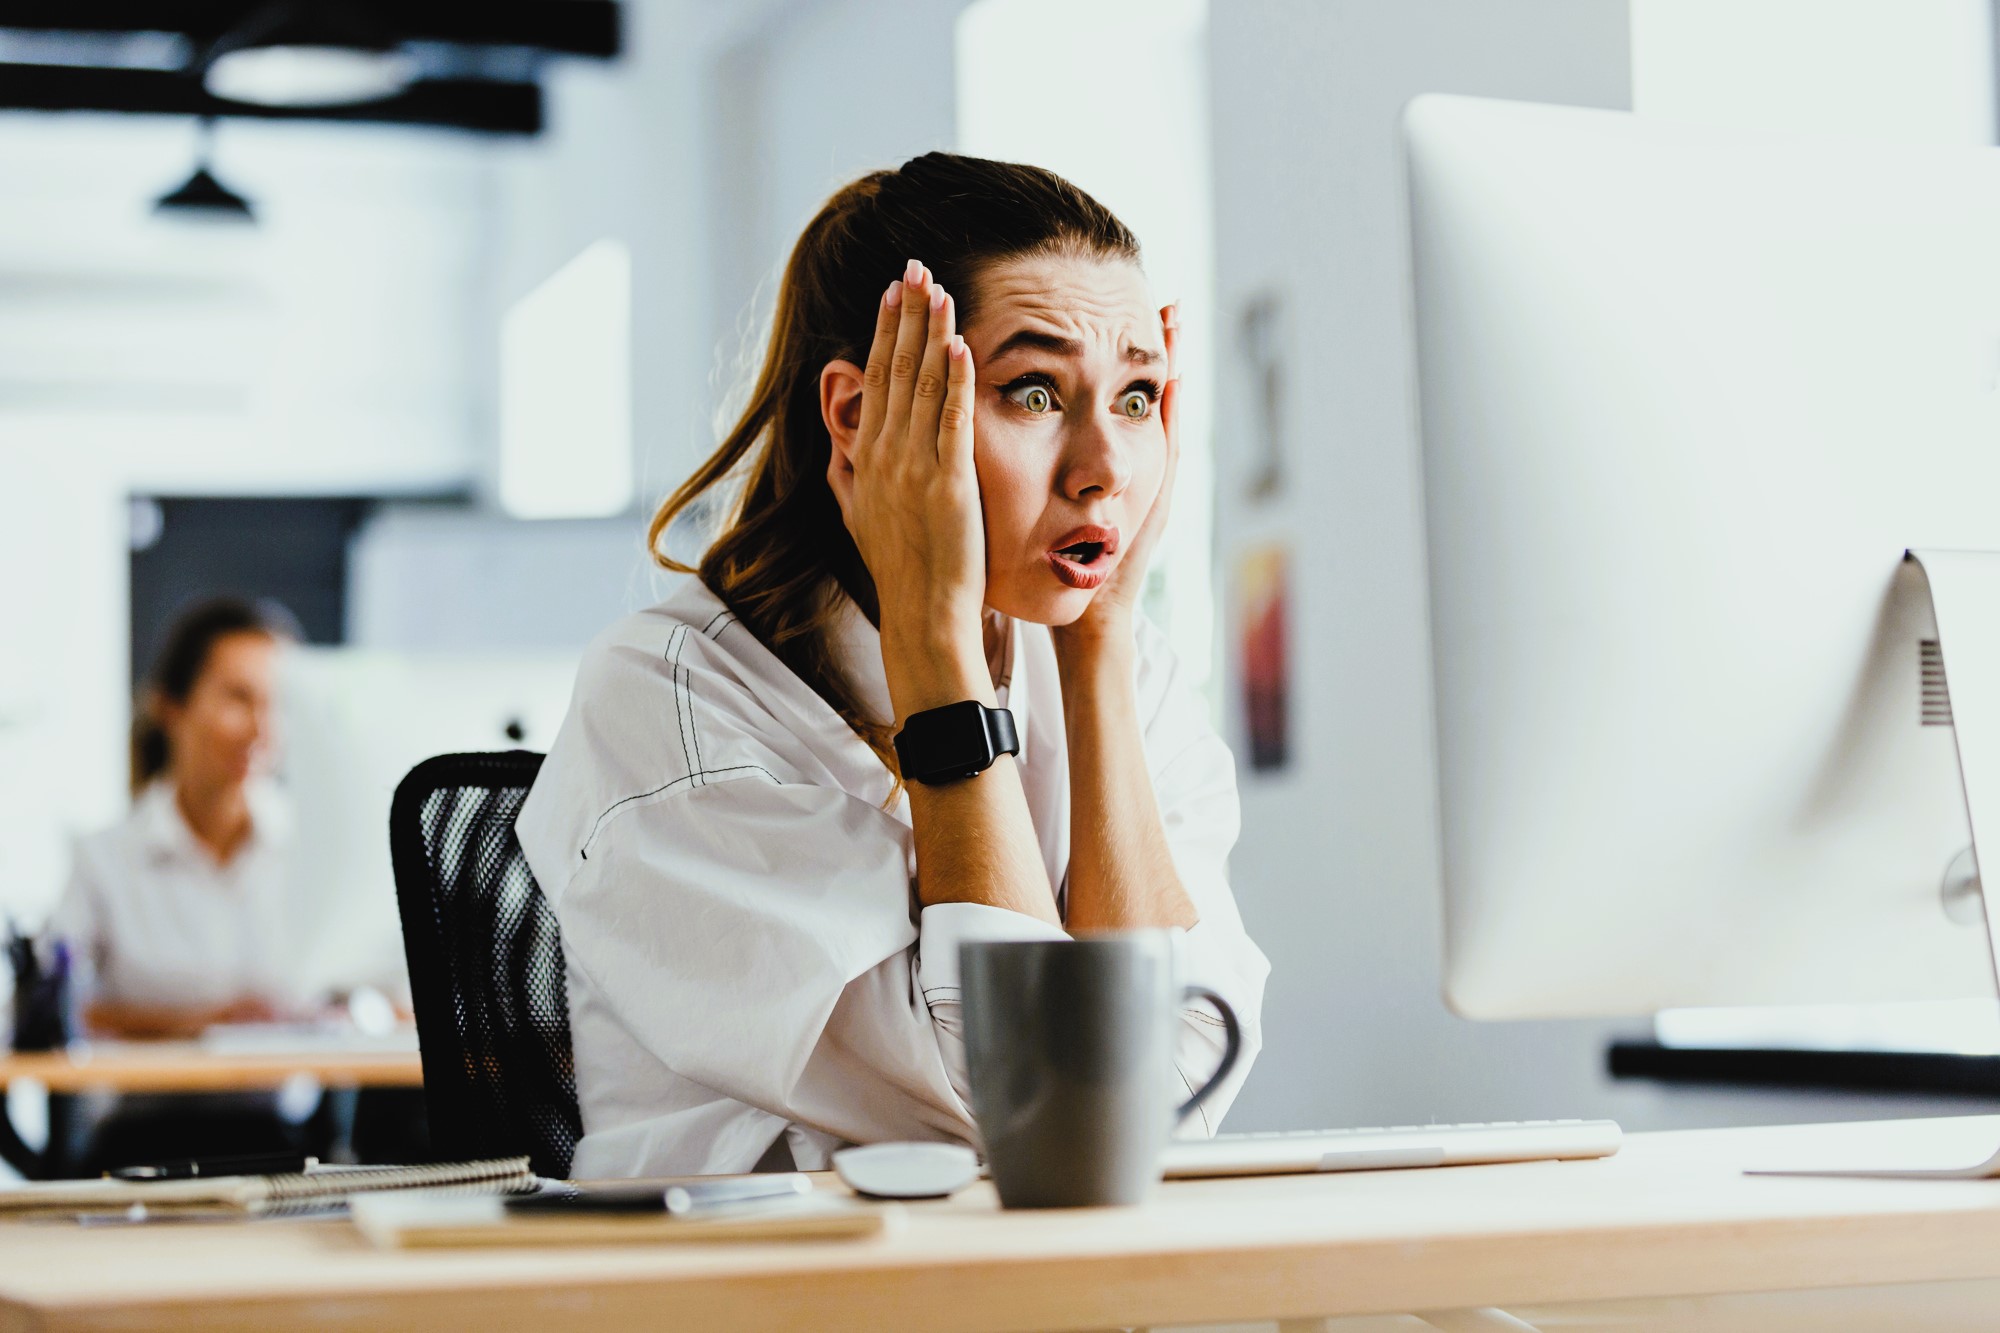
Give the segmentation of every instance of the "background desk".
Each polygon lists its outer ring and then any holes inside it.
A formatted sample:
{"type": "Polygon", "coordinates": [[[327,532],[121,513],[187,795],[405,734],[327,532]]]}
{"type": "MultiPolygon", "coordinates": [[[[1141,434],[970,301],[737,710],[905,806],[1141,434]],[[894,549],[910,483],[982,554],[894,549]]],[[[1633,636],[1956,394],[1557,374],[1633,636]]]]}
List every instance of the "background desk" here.
{"type": "Polygon", "coordinates": [[[1788,1152],[1879,1154],[1941,1130],[1975,1141],[2000,1134],[2000,1119],[1636,1135],[1618,1157],[1598,1161],[1167,1184],[1145,1208],[1002,1214],[984,1186],[944,1202],[911,1206],[903,1232],[875,1242],[377,1253],[341,1221],[93,1229],[0,1223],[0,1329],[200,1329],[479,1327],[540,1332],[632,1326],[701,1329],[1080,1329],[1487,1306],[1515,1309],[1559,1303],[1844,1287],[1899,1291],[1886,1285],[1992,1280],[1982,1299],[2000,1303],[2000,1182],[1914,1182],[1745,1177],[1740,1167],[1788,1152]]]}
{"type": "MultiPolygon", "coordinates": [[[[334,1041],[301,1042],[297,1048],[220,1049],[200,1042],[116,1042],[79,1044],[61,1052],[0,1054],[0,1094],[15,1081],[32,1080],[56,1095],[95,1092],[158,1094],[253,1092],[272,1090],[303,1074],[332,1089],[422,1088],[421,1062],[417,1050],[378,1040],[334,1041]]],[[[36,1177],[44,1170],[43,1156],[22,1142],[0,1101],[0,1159],[25,1176],[36,1177]]]]}
{"type": "Polygon", "coordinates": [[[0,1056],[0,1089],[17,1080],[32,1079],[56,1094],[99,1090],[126,1093],[186,1093],[270,1090],[303,1073],[331,1086],[378,1087],[422,1087],[421,1063],[417,1051],[378,1044],[303,1044],[297,1049],[217,1050],[196,1042],[121,1042],[80,1045],[65,1051],[0,1056]]]}

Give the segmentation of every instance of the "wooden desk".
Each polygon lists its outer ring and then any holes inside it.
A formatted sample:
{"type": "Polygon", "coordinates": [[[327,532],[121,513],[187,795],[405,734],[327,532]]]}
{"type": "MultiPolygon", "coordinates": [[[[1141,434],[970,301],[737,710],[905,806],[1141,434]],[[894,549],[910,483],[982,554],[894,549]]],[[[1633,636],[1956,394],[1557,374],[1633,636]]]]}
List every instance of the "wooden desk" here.
{"type": "MultiPolygon", "coordinates": [[[[63,1051],[39,1053],[0,1053],[0,1092],[15,1081],[34,1080],[53,1094],[100,1092],[155,1094],[253,1092],[274,1090],[296,1076],[307,1075],[332,1088],[422,1088],[421,1058],[415,1049],[397,1049],[380,1042],[304,1042],[296,1049],[217,1049],[196,1041],[79,1043],[63,1051]]],[[[29,1179],[64,1169],[21,1141],[0,1101],[0,1159],[29,1179]]]]}
{"type": "Polygon", "coordinates": [[[331,1044],[286,1051],[217,1051],[196,1042],[121,1042],[84,1044],[59,1052],[0,1055],[0,1089],[16,1080],[33,1079],[57,1094],[100,1090],[127,1093],[192,1093],[270,1090],[303,1073],[333,1086],[422,1087],[421,1063],[417,1051],[331,1044]]]}
{"type": "Polygon", "coordinates": [[[541,1332],[635,1326],[705,1329],[1077,1329],[1497,1306],[1512,1310],[1555,1303],[1980,1280],[1981,1309],[2000,1320],[2000,1182],[1916,1182],[1744,1177],[1740,1166],[1796,1151],[1877,1155],[1919,1137],[1958,1132],[1972,1142],[2000,1134],[2000,1118],[1634,1136],[1620,1156],[1597,1161],[1166,1184],[1145,1208],[1003,1214],[983,1186],[945,1202],[909,1206],[902,1232],[876,1241],[647,1248],[375,1252],[342,1221],[82,1229],[58,1224],[0,1223],[0,1330],[59,1329],[484,1328],[541,1332]]]}

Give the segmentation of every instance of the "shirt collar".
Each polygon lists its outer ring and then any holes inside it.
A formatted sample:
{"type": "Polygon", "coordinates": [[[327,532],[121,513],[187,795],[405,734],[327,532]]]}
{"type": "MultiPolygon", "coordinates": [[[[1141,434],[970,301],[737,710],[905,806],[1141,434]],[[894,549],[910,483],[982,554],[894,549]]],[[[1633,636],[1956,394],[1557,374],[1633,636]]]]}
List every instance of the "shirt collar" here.
{"type": "MultiPolygon", "coordinates": [[[[147,851],[157,859],[195,860],[213,866],[215,857],[197,838],[178,805],[171,779],[159,778],[148,784],[135,799],[133,817],[147,851]]],[[[234,860],[260,848],[282,844],[289,832],[289,823],[282,799],[268,781],[253,781],[246,786],[245,798],[250,812],[252,833],[234,860]]]]}

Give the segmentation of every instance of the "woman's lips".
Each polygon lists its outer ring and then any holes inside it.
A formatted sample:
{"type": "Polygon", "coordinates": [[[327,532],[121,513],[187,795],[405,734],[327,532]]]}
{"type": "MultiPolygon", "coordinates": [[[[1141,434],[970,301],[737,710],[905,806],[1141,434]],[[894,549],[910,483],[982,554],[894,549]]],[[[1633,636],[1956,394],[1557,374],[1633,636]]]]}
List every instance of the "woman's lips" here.
{"type": "Polygon", "coordinates": [[[1088,590],[1100,586],[1107,580],[1116,562],[1120,533],[1115,527],[1093,524],[1078,527],[1062,535],[1047,552],[1047,558],[1057,578],[1071,587],[1088,590]]]}
{"type": "Polygon", "coordinates": [[[1114,556],[1100,555],[1092,564],[1086,565],[1053,550],[1047,554],[1048,563],[1057,578],[1070,587],[1087,590],[1099,587],[1108,579],[1115,563],[1114,556]]]}

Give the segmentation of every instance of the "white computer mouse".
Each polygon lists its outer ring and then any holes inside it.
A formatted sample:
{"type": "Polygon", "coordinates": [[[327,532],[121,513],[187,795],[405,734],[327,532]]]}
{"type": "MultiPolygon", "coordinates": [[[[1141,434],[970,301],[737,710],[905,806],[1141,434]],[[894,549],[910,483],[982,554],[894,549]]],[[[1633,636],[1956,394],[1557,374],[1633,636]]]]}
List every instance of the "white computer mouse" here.
{"type": "Polygon", "coordinates": [[[974,1151],[961,1145],[935,1142],[889,1142],[846,1148],[833,1154],[832,1164],[842,1180],[859,1194],[882,1199],[917,1199],[945,1197],[977,1180],[980,1166],[974,1151]]]}

